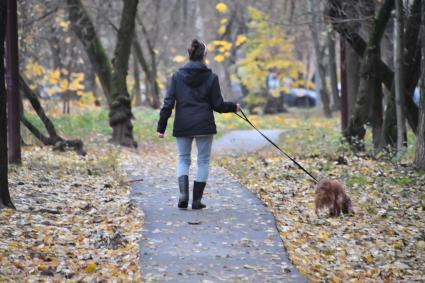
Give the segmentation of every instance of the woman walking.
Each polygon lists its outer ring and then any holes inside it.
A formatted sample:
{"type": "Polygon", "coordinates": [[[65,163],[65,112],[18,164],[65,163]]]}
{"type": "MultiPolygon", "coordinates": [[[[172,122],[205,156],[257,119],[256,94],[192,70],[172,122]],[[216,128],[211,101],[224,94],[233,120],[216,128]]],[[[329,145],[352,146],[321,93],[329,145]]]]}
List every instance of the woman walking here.
{"type": "Polygon", "coordinates": [[[207,207],[201,201],[208,176],[213,135],[217,133],[213,111],[221,113],[236,112],[240,110],[239,105],[231,102],[224,102],[221,93],[218,77],[205,64],[205,59],[207,50],[206,45],[202,42],[194,39],[191,44],[188,50],[190,61],[181,68],[172,76],[160,115],[157,129],[157,133],[160,138],[164,137],[168,119],[170,116],[175,105],[176,109],[173,132],[173,136],[176,137],[178,152],[178,161],[177,172],[180,194],[178,204],[178,208],[187,208],[189,200],[189,170],[191,158],[191,148],[193,140],[195,139],[198,151],[197,162],[197,172],[193,187],[192,209],[201,209],[207,207]]]}

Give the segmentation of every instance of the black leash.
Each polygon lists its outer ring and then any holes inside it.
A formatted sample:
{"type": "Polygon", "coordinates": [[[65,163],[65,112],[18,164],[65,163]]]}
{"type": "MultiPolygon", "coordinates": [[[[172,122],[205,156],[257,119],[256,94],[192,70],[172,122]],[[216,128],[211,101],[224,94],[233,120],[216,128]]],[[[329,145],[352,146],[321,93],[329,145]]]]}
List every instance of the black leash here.
{"type": "Polygon", "coordinates": [[[316,183],[318,183],[318,180],[308,171],[300,164],[293,158],[285,152],[277,145],[259,130],[257,129],[247,117],[244,112],[240,108],[241,115],[237,113],[235,113],[236,115],[245,121],[249,124],[259,133],[269,142],[276,148],[293,162],[302,170],[312,178],[315,182],[316,183]]]}

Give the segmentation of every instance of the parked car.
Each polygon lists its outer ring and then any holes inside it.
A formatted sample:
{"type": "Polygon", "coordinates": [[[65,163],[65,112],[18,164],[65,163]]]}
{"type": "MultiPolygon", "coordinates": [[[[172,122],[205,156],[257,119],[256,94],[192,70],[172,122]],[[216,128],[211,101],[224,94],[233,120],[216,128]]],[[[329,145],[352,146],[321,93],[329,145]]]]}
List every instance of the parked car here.
{"type": "Polygon", "coordinates": [[[318,98],[316,92],[308,89],[302,88],[292,88],[289,92],[284,94],[283,96],[284,102],[287,106],[296,107],[304,107],[308,108],[316,106],[318,98]]]}
{"type": "Polygon", "coordinates": [[[413,100],[416,105],[419,106],[419,103],[421,94],[419,88],[415,88],[413,96],[413,100]]]}

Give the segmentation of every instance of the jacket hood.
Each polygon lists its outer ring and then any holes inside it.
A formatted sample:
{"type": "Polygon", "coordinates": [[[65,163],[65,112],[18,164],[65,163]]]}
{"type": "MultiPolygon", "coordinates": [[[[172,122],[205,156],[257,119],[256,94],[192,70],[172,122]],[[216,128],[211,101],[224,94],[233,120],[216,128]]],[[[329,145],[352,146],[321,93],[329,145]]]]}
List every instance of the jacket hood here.
{"type": "Polygon", "coordinates": [[[208,80],[212,72],[206,65],[200,62],[196,62],[190,61],[176,72],[177,77],[182,80],[185,84],[191,87],[197,87],[201,85],[208,80]]]}

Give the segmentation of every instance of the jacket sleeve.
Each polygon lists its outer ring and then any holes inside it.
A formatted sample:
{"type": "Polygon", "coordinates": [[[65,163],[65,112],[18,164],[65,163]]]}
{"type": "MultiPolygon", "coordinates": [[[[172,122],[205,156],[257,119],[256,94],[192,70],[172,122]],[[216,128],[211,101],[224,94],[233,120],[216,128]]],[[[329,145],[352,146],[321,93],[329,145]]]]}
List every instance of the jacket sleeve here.
{"type": "Polygon", "coordinates": [[[157,127],[157,132],[162,133],[164,133],[166,129],[168,120],[171,115],[173,109],[175,105],[176,89],[176,84],[175,79],[173,74],[165,97],[163,106],[160,111],[160,116],[157,127]]]}
{"type": "Polygon", "coordinates": [[[223,101],[223,98],[221,92],[219,81],[217,76],[215,75],[212,83],[211,98],[211,103],[214,111],[221,113],[235,112],[236,110],[236,104],[232,102],[227,102],[223,101]]]}

